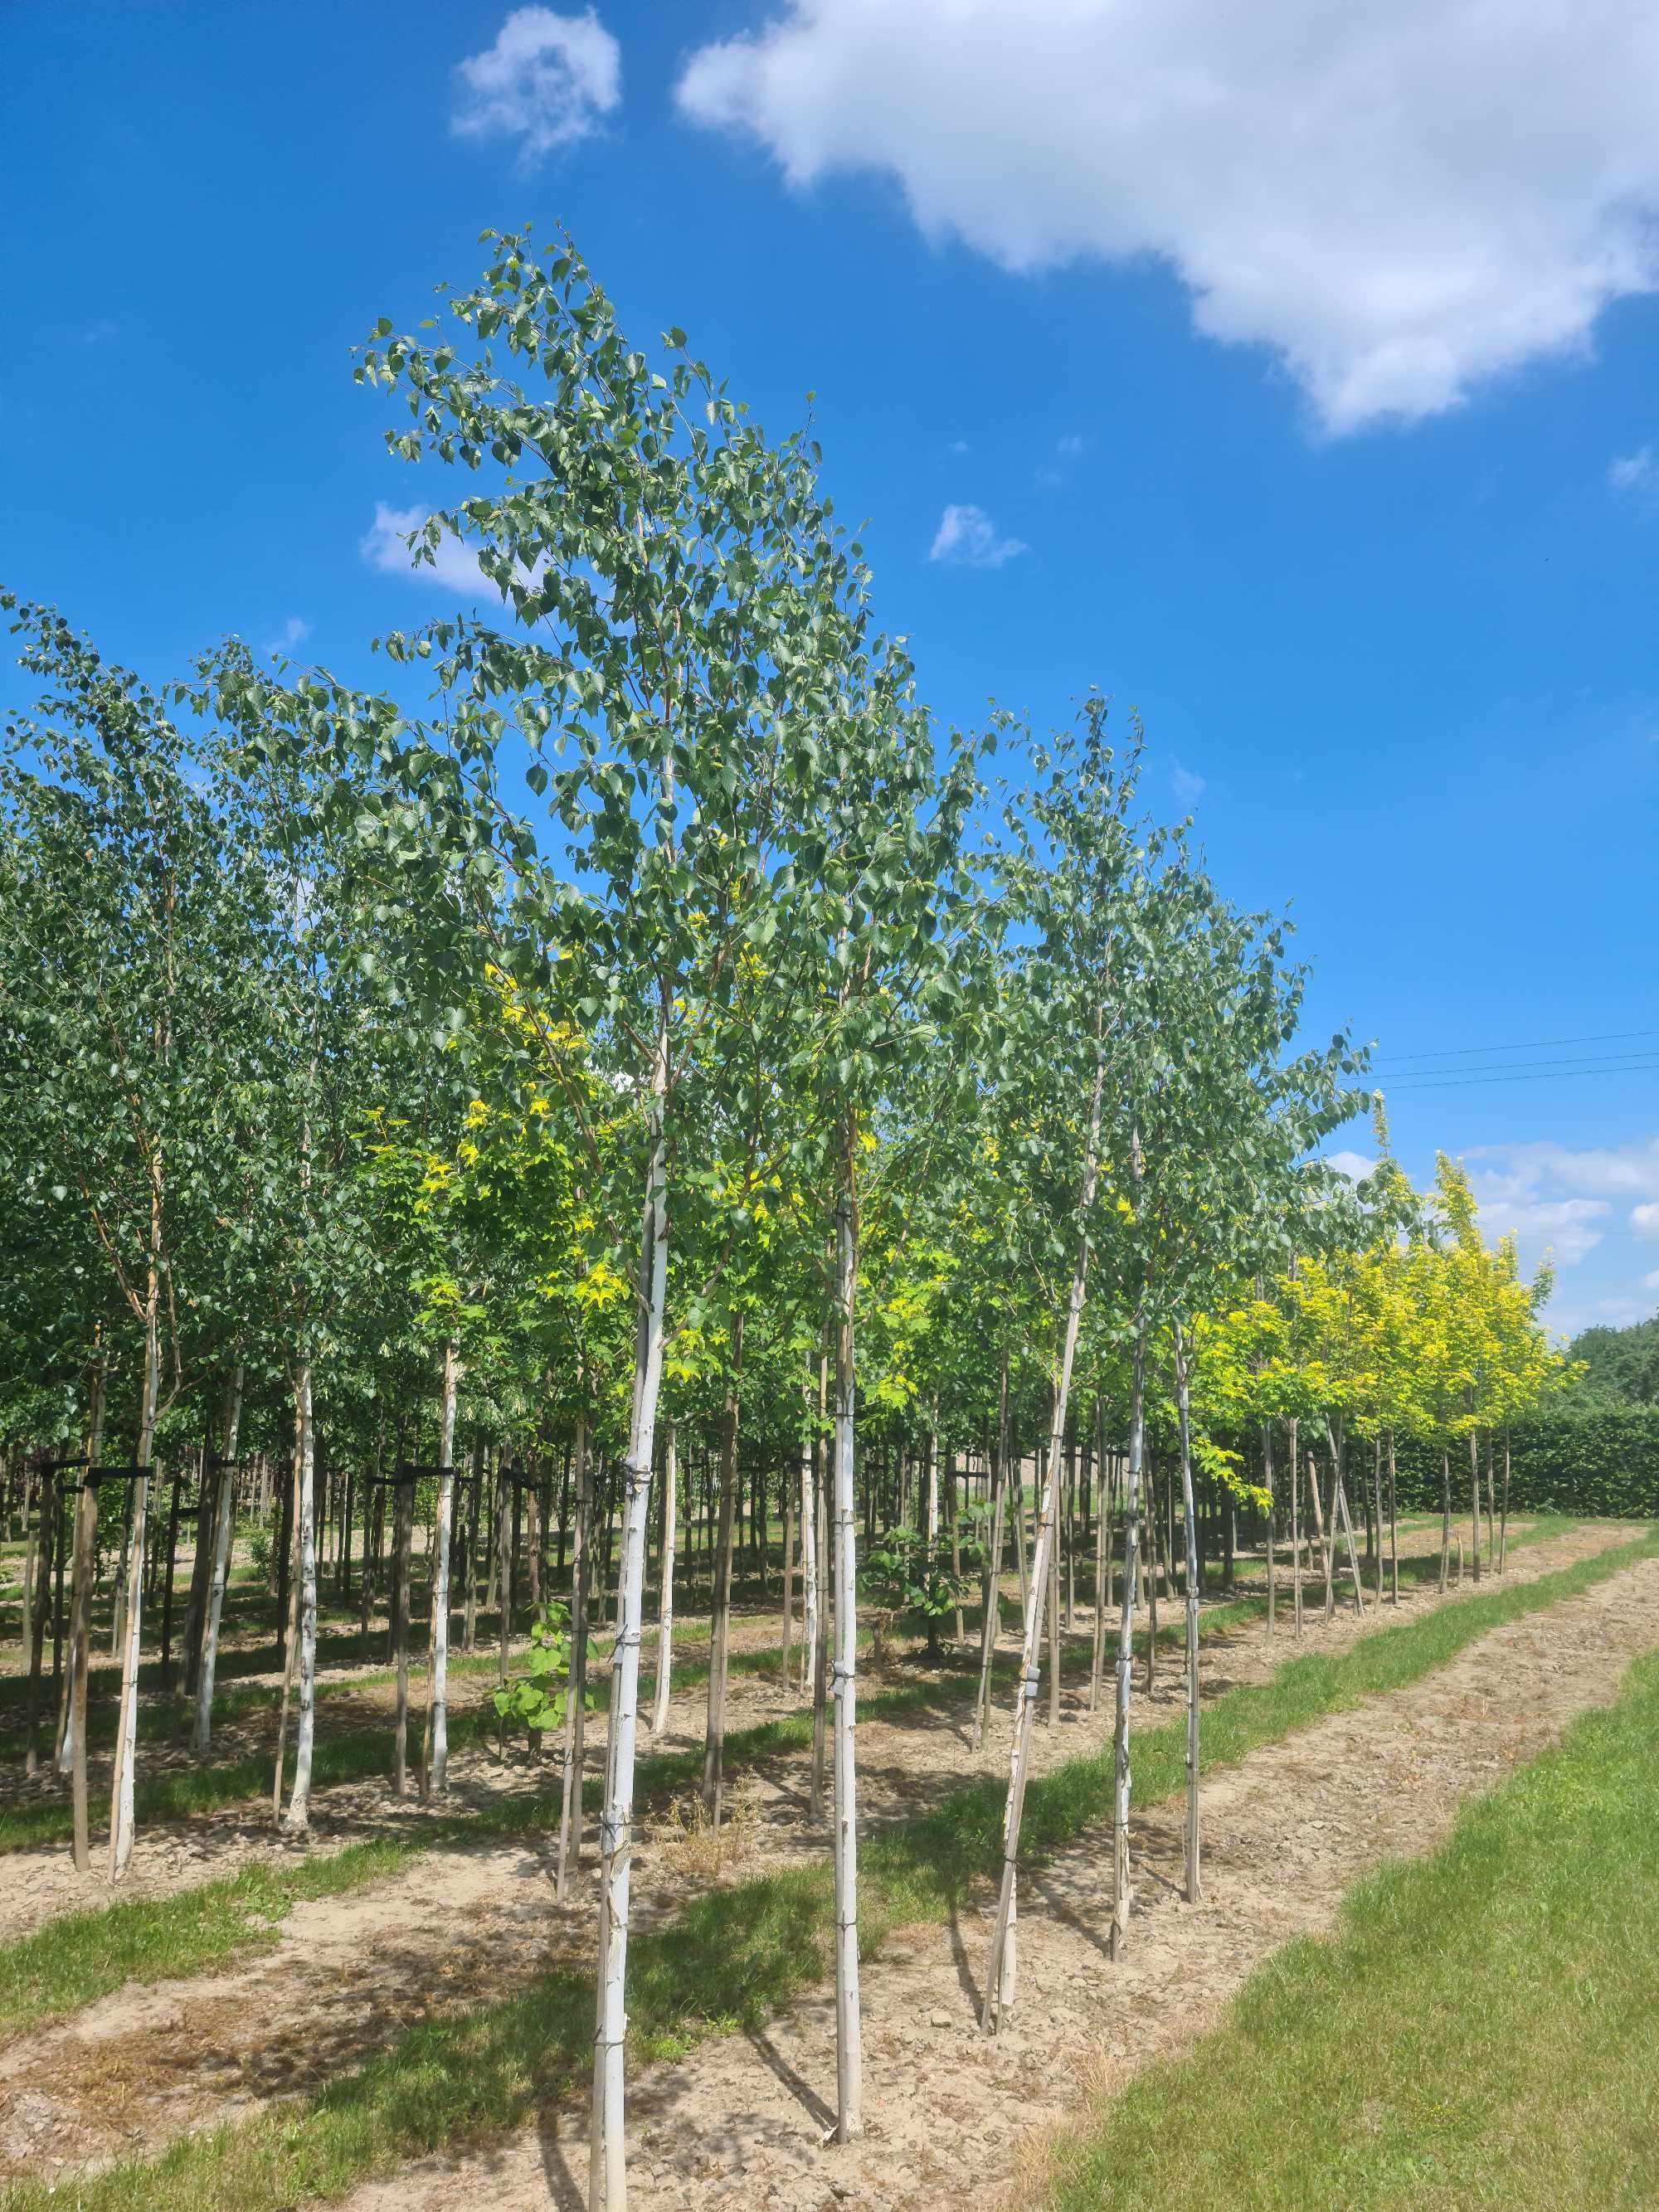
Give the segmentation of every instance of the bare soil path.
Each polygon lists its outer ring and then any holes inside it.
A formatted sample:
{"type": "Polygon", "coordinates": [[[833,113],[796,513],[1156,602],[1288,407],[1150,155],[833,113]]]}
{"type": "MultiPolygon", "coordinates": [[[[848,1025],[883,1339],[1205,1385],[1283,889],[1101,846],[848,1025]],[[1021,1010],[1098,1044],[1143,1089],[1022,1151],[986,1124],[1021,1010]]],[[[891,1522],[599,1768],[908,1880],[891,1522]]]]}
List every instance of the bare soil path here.
{"type": "MultiPolygon", "coordinates": [[[[562,1911],[552,1904],[547,1850],[540,1838],[445,1848],[373,1889],[296,1906],[268,1954],[228,1974],[117,1991],[67,2021],[0,2050],[0,2179],[48,2159],[61,2170],[155,2147],[182,2131],[309,2088],[384,2048],[416,2020],[504,1996],[555,1963],[581,1962],[592,1947],[591,1872],[562,1911]]],[[[1020,2020],[994,2055],[978,2044],[969,1995],[983,1930],[957,1930],[949,1947],[933,1930],[889,1949],[866,1986],[872,2155],[887,2165],[913,2124],[922,2130],[921,2160],[957,2095],[973,2105],[967,2155],[977,2179],[986,2168],[970,2138],[988,2127],[1001,2147],[1064,2099],[1079,2057],[1098,2037],[1100,1838],[1091,1838],[1042,1869],[1023,1900],[1020,2020]],[[994,2123],[996,2085],[1009,2088],[1006,2111],[994,2123]]],[[[928,2203],[926,2195],[871,2197],[817,2156],[811,2083],[834,2083],[833,2013],[819,1993],[794,2008],[769,2045],[737,2040],[712,2046],[638,2088],[642,2203],[713,2204],[769,2201],[706,2191],[753,2159],[778,2163],[778,2203],[824,2204],[836,2181],[872,2206],[928,2203]],[[658,2129],[674,2147],[658,2197],[644,2194],[658,2129]]],[[[964,1672],[957,1703],[861,1723],[860,1766],[867,1827],[914,1816],[982,1769],[971,1730],[972,1676],[964,1672]]],[[[770,1758],[744,1783],[742,1850],[715,1879],[734,1880],[824,1849],[805,1815],[805,1759],[792,1752],[770,1758]]],[[[244,1814],[182,1823],[140,1841],[143,1885],[161,1890],[285,1848],[244,1814]]],[[[642,1922],[671,1911],[710,1881],[703,1846],[659,1825],[638,1854],[635,1891],[642,1922]]],[[[1211,1899],[1169,1938],[1179,1950],[1194,1929],[1231,1929],[1240,1844],[1230,1842],[1232,1795],[1249,1763],[1206,1784],[1211,1899]]],[[[1295,1649],[1284,1615],[1274,1646],[1253,1625],[1206,1644],[1206,1693],[1265,1676],[1295,1649]]],[[[331,1840],[421,1819],[377,1782],[331,1788],[318,1800],[331,1840]]],[[[1528,1581],[1626,1538],[1620,1528],[1587,1526],[1512,1554],[1506,1582],[1528,1581]]],[[[1155,1814],[1139,1832],[1151,1856],[1137,1879],[1149,1908],[1136,1940],[1148,1960],[1167,1941],[1155,1896],[1180,1833],[1155,1814]]],[[[1243,1941],[1196,1980],[1182,1967],[1181,1990],[1220,1990],[1279,1936],[1261,1902],[1244,1905],[1243,1941]]],[[[530,2136],[502,2151],[520,2194],[477,2202],[559,2203],[547,2142],[530,2136]]],[[[1038,1730],[1039,1768],[1099,1744],[1109,1723],[1068,1692],[1060,1729],[1038,1730]]],[[[1401,1616],[1389,1608],[1308,1620],[1307,1649],[1337,1650],[1401,1616]]],[[[486,1751],[458,1758],[454,1800],[494,1795],[512,1780],[486,1751]]],[[[1258,1844],[1271,1875],[1302,1858],[1285,1856],[1286,1802],[1269,1789],[1258,1844]]],[[[1327,1813],[1294,1814],[1296,1855],[1313,1838],[1305,1901],[1320,1899],[1327,1813]]],[[[696,1690],[672,1707],[664,1748],[702,1742],[702,1698],[696,1690]]],[[[1178,1670],[1166,1661],[1152,1699],[1138,1695],[1138,1725],[1154,1724],[1179,1705],[1178,1670]]],[[[748,1682],[734,1725],[795,1706],[776,1683],[748,1682]]],[[[412,2175],[398,2184],[415,2195],[361,2193],[362,2212],[423,2202],[412,2175]]],[[[1483,1786],[1506,1753],[1465,1753],[1465,1787],[1483,1786]]],[[[1607,1687],[1624,1662],[1609,1640],[1598,1673],[1587,1652],[1580,1673],[1607,1687]]],[[[1288,1771],[1319,1731],[1255,1755],[1288,1771]]],[[[1137,2023],[1137,2049],[1151,2048],[1172,1995],[1164,1989],[1156,2018],[1137,2023]]],[[[64,1901],[83,1904],[108,1896],[70,1877],[64,1901]]],[[[447,2168],[433,2167],[428,2199],[456,2195],[447,2168]]],[[[999,1715],[987,1763],[1005,1762],[1006,1718],[999,1715]]],[[[1401,1606],[1401,1613],[1435,1604],[1432,1585],[1401,1606]]],[[[1576,1674],[1565,1711],[1587,1701],[1576,1674]]],[[[521,1787],[548,1781],[521,1761],[521,1787]]],[[[1355,1863],[1339,1849],[1340,1890],[1355,1863]]],[[[1354,1766],[1369,1789],[1370,1754],[1354,1766]]],[[[62,1852],[35,1872],[58,1875],[62,1852]]]]}

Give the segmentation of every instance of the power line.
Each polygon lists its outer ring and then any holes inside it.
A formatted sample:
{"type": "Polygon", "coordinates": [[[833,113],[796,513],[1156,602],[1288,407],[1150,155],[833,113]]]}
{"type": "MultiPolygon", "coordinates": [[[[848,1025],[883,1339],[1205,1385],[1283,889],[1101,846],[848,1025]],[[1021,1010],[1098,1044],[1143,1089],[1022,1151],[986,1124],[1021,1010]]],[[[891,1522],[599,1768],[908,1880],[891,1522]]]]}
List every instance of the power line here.
{"type": "Polygon", "coordinates": [[[1594,1066],[1586,1067],[1572,1066],[1534,1073],[1488,1073],[1413,1078],[1376,1085],[1389,1095],[1424,1088],[1464,1087],[1488,1084],[1579,1079],[1646,1073],[1659,1073],[1659,1059],[1650,1059],[1624,1066],[1594,1066]]]}
{"type": "MultiPolygon", "coordinates": [[[[1614,1054],[1587,1056],[1570,1055],[1562,1058],[1507,1062],[1502,1072],[1544,1068],[1565,1068],[1589,1072],[1604,1066],[1650,1056],[1659,1048],[1645,1047],[1614,1054]]],[[[1457,1071],[1407,1068],[1395,1071],[1405,1079],[1456,1075],[1457,1071]]],[[[1489,1071],[1474,1069],[1468,1072],[1478,1077],[1489,1071]]]]}
{"type": "Polygon", "coordinates": [[[1659,1030],[1649,1029],[1572,1037],[1525,1041],[1477,1047],[1452,1048],[1422,1051],[1409,1051],[1392,1055],[1392,1064],[1459,1057],[1470,1057],[1510,1051],[1548,1049],[1558,1047],[1659,1036],[1659,1030]]]}

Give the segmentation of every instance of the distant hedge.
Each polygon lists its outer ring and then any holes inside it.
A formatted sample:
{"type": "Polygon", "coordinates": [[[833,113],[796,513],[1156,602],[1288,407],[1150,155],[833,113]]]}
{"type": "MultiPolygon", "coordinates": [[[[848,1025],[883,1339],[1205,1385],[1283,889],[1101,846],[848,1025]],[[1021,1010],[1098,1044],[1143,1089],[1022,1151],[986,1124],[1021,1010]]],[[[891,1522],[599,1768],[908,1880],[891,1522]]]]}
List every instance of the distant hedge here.
{"type": "MultiPolygon", "coordinates": [[[[1511,1432],[1510,1512],[1552,1510],[1583,1516],[1659,1519],[1659,1406],[1632,1406],[1565,1413],[1534,1420],[1511,1432]]],[[[1398,1497],[1401,1510],[1438,1510],[1441,1499],[1441,1454],[1431,1446],[1401,1440],[1396,1453],[1398,1497]]],[[[1468,1504],[1469,1474],[1467,1441],[1454,1443],[1450,1457],[1453,1512],[1468,1504]]],[[[1498,1486],[1501,1503],[1502,1436],[1498,1438],[1498,1486]]]]}

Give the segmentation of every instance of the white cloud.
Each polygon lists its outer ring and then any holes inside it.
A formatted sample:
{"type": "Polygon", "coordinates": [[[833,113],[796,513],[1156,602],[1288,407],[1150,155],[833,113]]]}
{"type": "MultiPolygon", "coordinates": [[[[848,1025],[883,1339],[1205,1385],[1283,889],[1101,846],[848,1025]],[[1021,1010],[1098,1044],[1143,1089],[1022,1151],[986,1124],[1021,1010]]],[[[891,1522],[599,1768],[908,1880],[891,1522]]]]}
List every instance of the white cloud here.
{"type": "Polygon", "coordinates": [[[1073,433],[1061,436],[1057,442],[1056,452],[1064,459],[1074,459],[1081,457],[1091,447],[1092,440],[1087,434],[1073,433]]]}
{"type": "Polygon", "coordinates": [[[951,504],[945,507],[930,550],[930,560],[981,568],[998,568],[1029,549],[1024,543],[1012,537],[1000,537],[990,517],[979,506],[951,504]]]}
{"type": "Polygon", "coordinates": [[[1184,806],[1192,806],[1200,799],[1207,787],[1206,779],[1185,768],[1177,760],[1171,769],[1171,781],[1177,801],[1184,806]]]}
{"type": "Polygon", "coordinates": [[[1534,1198],[1482,1187],[1482,1178],[1474,1178],[1481,1227],[1489,1237],[1513,1233],[1525,1264],[1534,1267],[1547,1253],[1559,1267],[1577,1266],[1601,1242],[1605,1232],[1601,1225],[1613,1208],[1603,1200],[1534,1198]]]}
{"type": "Polygon", "coordinates": [[[1172,266],[1192,295],[1195,323],[1209,337],[1266,344],[1282,359],[1331,430],[1431,414],[1458,403],[1479,380],[1542,356],[1582,351],[1608,302],[1659,289],[1659,13],[1645,0],[1395,0],[1390,7],[1297,0],[1224,9],[1207,0],[783,0],[778,20],[694,53],[678,88],[687,117],[758,140],[799,188],[836,173],[878,171],[896,177],[915,220],[930,236],[957,236],[1013,270],[1155,254],[1172,266]]]}
{"type": "Polygon", "coordinates": [[[445,532],[434,550],[433,562],[416,563],[406,539],[428,519],[428,511],[417,506],[399,511],[377,501],[374,524],[360,542],[360,553],[371,567],[383,573],[407,576],[452,590],[476,594],[481,588],[494,595],[496,586],[482,574],[475,555],[459,540],[445,532]]]}
{"type": "Polygon", "coordinates": [[[1357,1184],[1370,1176],[1376,1166],[1376,1159],[1350,1150],[1341,1150],[1324,1156],[1328,1165],[1357,1184]]]}
{"type": "Polygon", "coordinates": [[[1573,1338],[1589,1327],[1622,1328],[1650,1317],[1652,1311],[1651,1301],[1625,1296],[1613,1296],[1577,1305],[1552,1302],[1547,1312],[1548,1325],[1565,1337],[1573,1338]]]}
{"type": "Polygon", "coordinates": [[[1643,1289],[1651,1291],[1659,1292],[1659,1268],[1644,1274],[1641,1280],[1643,1289]]]}
{"type": "Polygon", "coordinates": [[[1653,488],[1659,474],[1653,447],[1645,445],[1631,453],[1615,459],[1609,467],[1608,482],[1614,489],[1623,490],[1653,488]]]}
{"type": "Polygon", "coordinates": [[[298,616],[290,616],[286,621],[280,635],[276,639],[267,643],[265,649],[270,655],[292,652],[311,635],[311,626],[308,621],[298,616]]]}
{"type": "Polygon", "coordinates": [[[1520,1178],[1529,1189],[1546,1181],[1571,1190],[1604,1196],[1659,1197],[1659,1138],[1624,1146],[1577,1149],[1548,1140],[1472,1149],[1469,1159],[1502,1159],[1511,1176],[1520,1178]]]}
{"type": "Polygon", "coordinates": [[[458,137],[518,137],[520,164],[526,167],[561,146],[592,135],[601,117],[615,110],[621,100],[621,49],[591,8],[580,15],[562,15],[545,7],[532,4],[508,13],[493,46],[458,64],[461,90],[450,123],[458,137]]]}
{"type": "Polygon", "coordinates": [[[1548,1251],[1559,1267],[1574,1267],[1602,1242],[1613,1226],[1615,1203],[1634,1201],[1629,1224],[1637,1234],[1659,1237],[1659,1138],[1621,1146],[1574,1148],[1551,1140],[1475,1148],[1467,1157],[1483,1227],[1488,1234],[1515,1233],[1525,1266],[1532,1267],[1548,1251]]]}

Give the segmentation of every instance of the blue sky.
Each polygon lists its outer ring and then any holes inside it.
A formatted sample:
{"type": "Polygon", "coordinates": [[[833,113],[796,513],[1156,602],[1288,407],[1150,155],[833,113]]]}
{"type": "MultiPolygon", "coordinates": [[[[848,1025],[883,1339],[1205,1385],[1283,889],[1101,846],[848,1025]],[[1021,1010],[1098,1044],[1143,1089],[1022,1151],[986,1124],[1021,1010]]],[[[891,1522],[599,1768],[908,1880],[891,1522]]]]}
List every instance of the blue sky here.
{"type": "Polygon", "coordinates": [[[1659,1038],[1653,823],[1659,794],[1659,21],[1635,0],[1512,0],[1500,27],[1477,0],[1409,0],[1370,13],[1286,0],[1242,13],[1212,0],[832,0],[556,10],[482,5],[15,3],[0,17],[6,338],[0,361],[0,578],[63,608],[112,653],[158,677],[228,630],[370,678],[369,638],[440,609],[446,585],[404,576],[377,513],[442,504],[441,478],[385,456],[385,408],[351,383],[349,349],[382,312],[405,327],[429,311],[431,286],[477,274],[482,228],[566,222],[635,333],[678,324],[769,427],[799,420],[809,389],[837,506],[868,526],[884,621],[907,635],[940,717],[973,723],[991,698],[1049,722],[1093,683],[1146,718],[1155,803],[1190,808],[1224,885],[1243,903],[1290,905],[1316,970],[1311,1018],[1376,1038],[1400,1153],[1421,1178],[1438,1145],[1468,1159],[1491,1229],[1517,1227],[1527,1258],[1555,1249],[1558,1324],[1633,1318],[1659,1305],[1659,1038]]]}

